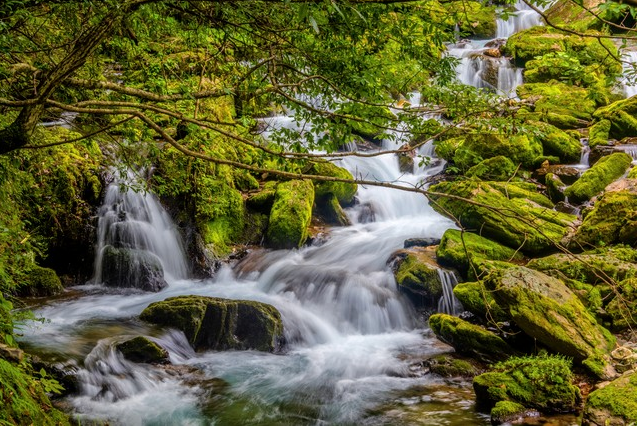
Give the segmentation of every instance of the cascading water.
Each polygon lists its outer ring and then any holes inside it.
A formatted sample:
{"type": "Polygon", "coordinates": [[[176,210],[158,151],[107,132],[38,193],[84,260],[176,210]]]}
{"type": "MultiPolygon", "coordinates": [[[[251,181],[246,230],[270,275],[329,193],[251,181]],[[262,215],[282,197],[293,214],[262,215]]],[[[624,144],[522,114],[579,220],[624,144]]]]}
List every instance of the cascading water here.
{"type": "Polygon", "coordinates": [[[453,289],[458,282],[457,278],[452,271],[442,269],[438,269],[438,273],[442,286],[443,294],[438,303],[438,312],[446,313],[452,315],[458,315],[464,310],[461,304],[453,294],[453,289]]]}
{"type": "Polygon", "coordinates": [[[188,269],[182,245],[178,234],[169,216],[159,203],[156,197],[148,192],[136,191],[132,188],[137,178],[133,172],[129,171],[126,179],[122,181],[116,179],[107,188],[103,204],[98,211],[98,236],[93,283],[102,283],[115,287],[131,287],[149,290],[157,290],[165,286],[164,281],[165,275],[175,279],[186,278],[188,269]]]}
{"type": "Polygon", "coordinates": [[[497,21],[497,27],[496,38],[507,38],[516,33],[535,26],[542,25],[542,20],[539,14],[533,10],[525,3],[521,0],[518,0],[515,4],[513,13],[507,20],[499,19],[497,21]]]}

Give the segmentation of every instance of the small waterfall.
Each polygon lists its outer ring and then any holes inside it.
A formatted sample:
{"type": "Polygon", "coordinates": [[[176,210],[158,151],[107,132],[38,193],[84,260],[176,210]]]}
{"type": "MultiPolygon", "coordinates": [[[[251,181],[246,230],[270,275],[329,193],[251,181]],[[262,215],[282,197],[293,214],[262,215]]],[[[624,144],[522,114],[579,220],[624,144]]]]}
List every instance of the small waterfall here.
{"type": "Polygon", "coordinates": [[[507,20],[499,19],[497,21],[497,32],[496,34],[497,38],[507,38],[518,32],[535,26],[542,25],[542,19],[538,13],[528,7],[522,0],[518,0],[514,6],[515,8],[514,15],[510,16],[507,20]]]}
{"type": "Polygon", "coordinates": [[[621,59],[624,61],[623,66],[623,72],[624,76],[620,80],[619,85],[622,91],[626,97],[637,95],[637,87],[636,76],[632,77],[634,71],[633,66],[636,68],[637,58],[637,52],[636,48],[631,50],[622,50],[622,54],[621,59]]]}
{"type": "Polygon", "coordinates": [[[590,149],[588,142],[588,139],[582,139],[581,142],[583,146],[582,147],[581,155],[579,163],[580,168],[586,168],[586,169],[590,167],[589,163],[590,149]]]}
{"type": "Polygon", "coordinates": [[[185,259],[185,253],[178,234],[170,218],[155,196],[149,193],[132,189],[137,177],[129,171],[127,177],[124,181],[116,180],[108,186],[103,203],[98,212],[98,236],[93,283],[104,284],[114,287],[132,287],[147,290],[156,291],[166,286],[165,274],[175,279],[187,277],[188,269],[185,259]]]}
{"type": "Polygon", "coordinates": [[[452,271],[441,269],[437,269],[439,277],[442,286],[443,294],[438,302],[438,312],[453,315],[459,315],[464,309],[458,299],[454,296],[453,289],[458,282],[457,278],[452,271]]]}

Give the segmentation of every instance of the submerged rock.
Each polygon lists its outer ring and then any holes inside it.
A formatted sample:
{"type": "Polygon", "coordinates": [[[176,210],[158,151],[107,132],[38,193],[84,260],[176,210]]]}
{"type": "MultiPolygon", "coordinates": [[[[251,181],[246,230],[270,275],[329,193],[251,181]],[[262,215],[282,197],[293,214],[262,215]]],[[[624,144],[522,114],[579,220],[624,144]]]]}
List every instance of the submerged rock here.
{"type": "Polygon", "coordinates": [[[139,316],[142,320],[158,325],[176,328],[184,333],[190,344],[197,350],[221,350],[234,349],[243,350],[250,349],[273,352],[280,349],[283,338],[283,327],[280,314],[273,306],[255,301],[233,300],[202,296],[178,296],[150,304],[139,316]]]}
{"type": "Polygon", "coordinates": [[[432,330],[439,339],[453,347],[459,354],[475,357],[486,362],[490,362],[496,360],[501,360],[514,353],[514,351],[503,339],[487,330],[477,325],[472,324],[460,318],[445,314],[436,314],[429,317],[429,325],[432,330]]]}
{"type": "Polygon", "coordinates": [[[103,249],[102,280],[105,286],[114,287],[135,288],[146,291],[156,292],[161,290],[168,285],[165,280],[162,265],[160,259],[156,256],[148,251],[107,246],[103,249]]]}
{"type": "Polygon", "coordinates": [[[127,359],[133,362],[142,363],[162,364],[169,363],[168,352],[150,339],[144,336],[138,336],[134,338],[118,344],[116,347],[123,355],[127,359]]]}
{"type": "Polygon", "coordinates": [[[493,296],[501,308],[505,310],[517,325],[527,334],[557,353],[571,357],[580,362],[594,375],[601,378],[615,377],[608,355],[614,345],[615,339],[608,331],[601,327],[575,294],[561,281],[537,271],[521,266],[514,266],[509,268],[497,269],[485,280],[486,287],[493,291],[493,296]]]}
{"type": "Polygon", "coordinates": [[[628,372],[621,377],[590,393],[587,398],[584,408],[582,426],[622,426],[636,424],[637,420],[637,374],[636,369],[628,372]]]}

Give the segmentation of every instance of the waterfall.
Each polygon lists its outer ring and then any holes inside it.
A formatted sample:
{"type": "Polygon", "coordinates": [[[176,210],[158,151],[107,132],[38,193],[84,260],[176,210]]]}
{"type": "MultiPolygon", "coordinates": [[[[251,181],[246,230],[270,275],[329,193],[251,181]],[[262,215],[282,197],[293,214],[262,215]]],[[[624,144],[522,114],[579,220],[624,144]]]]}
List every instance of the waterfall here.
{"type": "Polygon", "coordinates": [[[627,97],[637,95],[637,87],[636,76],[630,77],[634,73],[633,64],[636,69],[637,57],[637,52],[636,47],[634,49],[621,51],[621,58],[624,62],[622,63],[624,76],[620,80],[619,84],[623,93],[627,97]]]}
{"type": "Polygon", "coordinates": [[[535,26],[542,25],[542,20],[539,14],[533,10],[526,4],[522,0],[518,0],[514,6],[515,10],[513,15],[506,20],[500,19],[497,20],[497,29],[496,38],[507,38],[518,32],[535,26]]]}
{"type": "Polygon", "coordinates": [[[458,282],[457,278],[452,271],[441,269],[437,269],[439,277],[442,286],[443,294],[438,302],[438,312],[453,315],[459,315],[464,309],[458,299],[454,296],[453,289],[458,282]]]}
{"type": "Polygon", "coordinates": [[[141,190],[137,191],[131,188],[140,185],[135,174],[130,170],[124,180],[116,179],[107,187],[103,203],[98,212],[98,234],[93,283],[102,283],[115,287],[133,287],[156,291],[165,286],[164,279],[169,276],[175,279],[185,278],[188,272],[185,253],[176,229],[167,213],[153,194],[141,190]]]}

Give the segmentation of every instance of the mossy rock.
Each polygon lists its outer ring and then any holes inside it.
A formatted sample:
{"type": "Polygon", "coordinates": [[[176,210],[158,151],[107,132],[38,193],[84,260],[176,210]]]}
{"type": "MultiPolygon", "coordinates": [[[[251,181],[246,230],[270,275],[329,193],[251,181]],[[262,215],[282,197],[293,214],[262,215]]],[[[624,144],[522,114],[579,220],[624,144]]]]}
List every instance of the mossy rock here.
{"type": "Polygon", "coordinates": [[[19,366],[11,363],[4,359],[0,359],[0,390],[2,394],[2,407],[0,411],[0,424],[27,426],[31,425],[54,426],[66,426],[71,424],[67,416],[53,406],[40,381],[35,378],[35,373],[31,372],[28,364],[19,366]]]}
{"type": "Polygon", "coordinates": [[[494,271],[484,282],[487,288],[493,291],[493,296],[501,308],[505,310],[521,330],[553,351],[573,358],[596,376],[602,378],[612,377],[614,373],[610,364],[608,354],[614,345],[615,339],[609,332],[601,327],[575,294],[561,281],[537,271],[521,266],[514,266],[509,268],[494,271]]]}
{"type": "Polygon", "coordinates": [[[637,278],[635,276],[619,282],[614,295],[611,301],[605,305],[605,311],[609,321],[606,325],[612,332],[620,332],[626,330],[636,330],[637,326],[637,278]]]}
{"type": "Polygon", "coordinates": [[[404,293],[419,306],[433,307],[437,307],[438,302],[443,293],[442,285],[438,270],[441,269],[435,262],[431,252],[428,248],[414,247],[410,249],[403,250],[395,255],[395,277],[399,290],[404,293]]]}
{"type": "Polygon", "coordinates": [[[202,296],[177,296],[153,303],[143,310],[139,317],[144,321],[163,326],[176,328],[184,333],[190,344],[197,350],[223,350],[234,349],[243,350],[250,349],[273,352],[280,349],[283,337],[283,327],[280,314],[273,306],[255,301],[233,300],[202,296]]]}
{"type": "Polygon", "coordinates": [[[531,254],[538,254],[554,250],[554,244],[566,235],[575,221],[575,216],[552,210],[554,204],[547,198],[533,190],[534,186],[502,183],[473,181],[469,181],[443,182],[429,188],[432,207],[441,214],[454,216],[465,228],[481,230],[482,235],[509,247],[531,254]],[[456,198],[448,197],[443,194],[448,194],[456,198]]]}
{"type": "Polygon", "coordinates": [[[582,248],[598,247],[602,245],[625,244],[636,246],[637,224],[637,193],[628,191],[616,191],[614,192],[606,192],[595,201],[594,208],[586,217],[581,225],[577,230],[572,240],[571,247],[582,248]]]}
{"type": "MultiPolygon", "coordinates": [[[[331,194],[335,195],[341,204],[346,205],[352,203],[354,196],[357,191],[357,185],[354,183],[323,181],[317,181],[315,184],[315,191],[316,197],[323,197],[331,194]]],[[[307,174],[350,180],[354,179],[351,173],[344,168],[327,161],[314,162],[307,174]]]]}
{"type": "Polygon", "coordinates": [[[507,321],[509,318],[507,314],[495,301],[490,291],[487,290],[481,281],[477,282],[467,282],[456,285],[453,290],[455,296],[460,302],[466,310],[472,313],[483,320],[490,322],[500,322],[507,321]]]}
{"type": "MultiPolygon", "coordinates": [[[[570,361],[566,357],[548,355],[534,356],[514,357],[493,366],[489,372],[477,376],[473,381],[473,386],[479,407],[492,408],[501,401],[507,401],[515,403],[547,413],[566,412],[576,412],[581,401],[580,390],[571,383],[573,378],[570,361]]],[[[501,409],[508,408],[501,405],[501,409]]]]}
{"type": "Polygon", "coordinates": [[[450,354],[441,354],[425,360],[424,364],[429,368],[430,372],[443,377],[458,377],[471,378],[477,375],[480,370],[469,361],[455,357],[450,354]]]}
{"type": "MultiPolygon", "coordinates": [[[[591,98],[590,92],[586,89],[554,81],[546,83],[529,83],[518,86],[516,90],[519,97],[524,100],[529,99],[534,102],[534,108],[532,112],[539,114],[537,120],[553,124],[557,127],[562,128],[571,128],[572,126],[562,125],[556,122],[555,115],[559,120],[562,117],[570,117],[565,119],[568,124],[571,118],[582,121],[575,122],[579,127],[583,127],[581,123],[590,121],[598,105],[591,98]]],[[[536,117],[530,117],[531,120],[536,117]]]]}
{"type": "Polygon", "coordinates": [[[468,177],[475,177],[483,180],[506,181],[513,177],[517,168],[510,159],[504,156],[497,156],[482,161],[478,164],[470,168],[465,174],[468,177]]]}
{"type": "Polygon", "coordinates": [[[637,133],[637,95],[633,96],[600,108],[594,112],[593,117],[599,120],[610,120],[610,137],[620,140],[626,137],[636,137],[637,133]]]}
{"type": "Polygon", "coordinates": [[[130,339],[116,345],[116,349],[120,351],[125,358],[133,362],[140,363],[164,364],[169,362],[169,356],[167,351],[145,336],[137,336],[137,337],[130,339]]]}
{"type": "Polygon", "coordinates": [[[519,422],[522,418],[529,417],[537,417],[537,412],[529,409],[518,403],[510,401],[498,401],[490,411],[491,417],[491,424],[497,425],[515,423],[519,422]]]}
{"type": "Polygon", "coordinates": [[[534,139],[530,139],[525,135],[504,136],[493,133],[468,133],[455,152],[453,159],[454,163],[463,170],[467,170],[474,166],[478,165],[483,161],[493,157],[503,156],[508,158],[515,164],[522,164],[524,168],[532,167],[535,163],[535,159],[543,153],[543,149],[541,143],[534,139]]]}
{"type": "Polygon", "coordinates": [[[327,224],[339,226],[347,226],[351,224],[350,220],[340,204],[338,198],[333,194],[331,193],[322,197],[316,197],[315,204],[316,215],[321,217],[327,224]]]}
{"type": "Polygon", "coordinates": [[[164,278],[164,271],[160,260],[157,256],[150,252],[142,250],[123,248],[116,248],[112,246],[107,246],[103,249],[102,256],[102,283],[109,287],[135,288],[141,290],[153,292],[157,292],[168,286],[164,278]]]}
{"type": "Polygon", "coordinates": [[[607,185],[622,177],[632,162],[632,157],[626,153],[618,152],[601,158],[574,183],[565,190],[565,195],[573,202],[585,202],[605,189],[607,185]]]}
{"type": "Polygon", "coordinates": [[[599,17],[590,11],[597,8],[602,3],[598,0],[586,0],[579,4],[571,2],[558,2],[554,3],[547,9],[546,13],[551,24],[579,32],[583,32],[594,29],[600,29],[604,25],[603,16],[599,17]]]}
{"type": "Polygon", "coordinates": [[[583,418],[582,425],[589,426],[598,426],[629,425],[637,423],[637,372],[634,370],[627,373],[601,388],[594,391],[589,394],[586,400],[582,418],[583,418]]]}
{"type": "Polygon", "coordinates": [[[429,321],[429,325],[432,330],[439,339],[455,348],[456,352],[465,355],[471,356],[487,362],[503,359],[514,353],[513,349],[500,337],[481,327],[470,323],[460,318],[445,314],[435,314],[430,316],[429,321]]]}
{"type": "Polygon", "coordinates": [[[277,185],[277,181],[267,181],[259,191],[249,195],[246,201],[246,207],[250,210],[268,214],[270,213],[272,206],[274,202],[277,185]]]}
{"type": "Polygon", "coordinates": [[[476,1],[453,1],[442,5],[448,13],[448,19],[459,25],[459,30],[463,37],[494,38],[497,28],[495,7],[486,5],[476,1]]]}
{"type": "Polygon", "coordinates": [[[635,165],[636,166],[632,167],[628,173],[627,178],[632,179],[637,179],[637,166],[635,165]]]}
{"type": "Polygon", "coordinates": [[[564,192],[565,186],[562,180],[556,175],[552,173],[548,173],[545,177],[545,183],[548,194],[550,198],[553,202],[557,203],[565,200],[564,192]]]}
{"type": "Polygon", "coordinates": [[[230,185],[222,179],[216,179],[208,177],[201,177],[197,204],[196,217],[199,231],[209,250],[217,256],[222,256],[230,252],[229,245],[236,241],[241,235],[244,228],[245,206],[241,192],[230,185]]]}
{"type": "Polygon", "coordinates": [[[311,220],[313,204],[315,196],[313,182],[306,180],[293,180],[281,183],[277,186],[274,203],[270,213],[267,234],[267,242],[270,247],[282,249],[288,249],[301,247],[308,237],[308,230],[311,220]]]}
{"type": "Polygon", "coordinates": [[[560,81],[570,85],[574,85],[582,87],[590,87],[604,84],[605,76],[601,67],[594,65],[590,65],[586,66],[580,63],[579,59],[570,53],[562,52],[552,52],[528,61],[525,65],[524,76],[525,83],[543,83],[552,80],[560,81]]]}
{"type": "Polygon", "coordinates": [[[610,120],[604,119],[597,122],[589,128],[589,142],[588,142],[590,149],[600,145],[608,145],[609,137],[611,126],[610,120]]]}
{"type": "Polygon", "coordinates": [[[570,136],[562,130],[550,124],[539,122],[534,122],[533,125],[538,133],[537,137],[540,141],[543,147],[544,155],[557,156],[563,164],[579,162],[583,148],[580,141],[570,136]]]}
{"type": "Polygon", "coordinates": [[[464,232],[462,242],[462,232],[454,229],[448,229],[443,235],[436,252],[438,262],[443,265],[454,268],[467,277],[474,277],[476,276],[470,267],[471,263],[478,258],[494,260],[510,260],[517,261],[523,259],[523,255],[515,250],[471,232],[464,232]]]}
{"type": "Polygon", "coordinates": [[[54,270],[49,268],[46,268],[35,265],[29,272],[27,275],[27,280],[17,288],[18,295],[24,297],[40,297],[53,296],[62,293],[64,289],[59,278],[54,270]]]}

